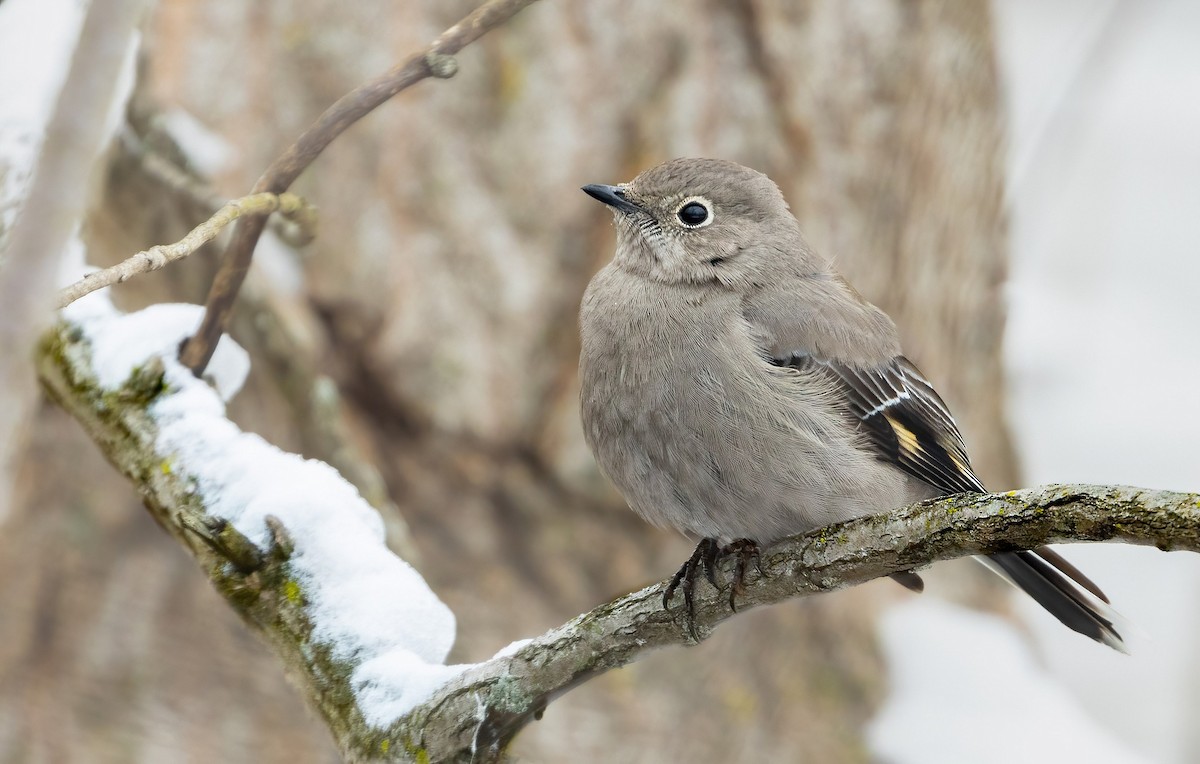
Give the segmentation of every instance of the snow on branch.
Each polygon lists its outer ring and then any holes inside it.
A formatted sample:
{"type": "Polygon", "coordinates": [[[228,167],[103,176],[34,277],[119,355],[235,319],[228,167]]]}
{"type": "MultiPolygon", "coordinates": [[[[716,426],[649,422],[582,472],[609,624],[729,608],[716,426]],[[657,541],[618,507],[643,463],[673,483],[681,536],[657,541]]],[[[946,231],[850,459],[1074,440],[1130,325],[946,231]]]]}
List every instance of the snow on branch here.
{"type": "Polygon", "coordinates": [[[174,358],[179,344],[200,323],[203,308],[191,305],[157,305],[127,316],[114,310],[104,294],[92,294],[74,303],[39,345],[38,373],[46,390],[84,425],[108,459],[133,482],[155,519],[192,552],[217,589],[250,626],[265,638],[348,756],[361,758],[363,739],[429,697],[430,691],[466,668],[443,665],[455,637],[454,615],[432,592],[418,573],[385,546],[382,519],[331,466],[279,450],[255,435],[243,432],[225,417],[225,401],[235,394],[249,370],[246,354],[227,337],[219,342],[208,380],[198,380],[174,358]]]}
{"type": "MultiPolygon", "coordinates": [[[[100,294],[76,302],[41,344],[37,365],[44,387],[81,423],[116,467],[129,477],[158,521],[191,551],[227,602],[270,644],[290,675],[329,726],[346,759],[358,761],[497,761],[511,738],[561,693],[662,646],[695,644],[677,608],[662,609],[663,582],[600,606],[531,641],[511,646],[486,662],[461,667],[442,664],[454,638],[454,618],[415,571],[384,547],[381,520],[329,466],[280,451],[225,419],[223,400],[235,392],[247,370],[245,355],[225,337],[209,369],[216,391],[174,359],[175,347],[201,321],[199,306],[164,305],[126,316],[117,314],[100,294]]],[[[1200,552],[1200,495],[1113,486],[1052,486],[1000,494],[950,497],[814,531],[764,550],[761,575],[752,568],[738,610],[843,588],[940,560],[1064,541],[1118,541],[1200,552]]],[[[731,615],[726,595],[703,583],[696,593],[696,627],[700,640],[731,615]]]]}

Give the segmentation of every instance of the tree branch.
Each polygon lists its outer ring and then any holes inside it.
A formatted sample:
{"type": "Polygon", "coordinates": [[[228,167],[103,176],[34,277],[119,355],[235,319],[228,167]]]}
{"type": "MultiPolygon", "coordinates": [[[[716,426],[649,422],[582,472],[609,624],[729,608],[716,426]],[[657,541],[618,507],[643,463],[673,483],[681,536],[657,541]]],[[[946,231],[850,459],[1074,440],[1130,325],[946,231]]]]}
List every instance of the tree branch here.
{"type": "MultiPolygon", "coordinates": [[[[430,46],[378,77],[356,88],[329,107],[265,172],[256,183],[252,193],[285,191],[331,142],[358,120],[400,92],[429,77],[445,79],[457,73],[457,64],[452,56],[536,0],[489,0],[447,30],[430,46]]],[[[238,292],[249,268],[255,246],[265,224],[264,218],[256,217],[242,221],[237,225],[207,298],[205,318],[198,331],[183,347],[180,360],[198,376],[208,363],[218,340],[225,329],[238,292]]]]}
{"type": "Polygon", "coordinates": [[[310,241],[315,237],[316,221],[316,210],[300,197],[289,193],[260,193],[227,202],[205,222],[200,224],[179,241],[168,245],[157,245],[138,253],[111,267],[90,273],[78,281],[60,290],[56,307],[63,308],[86,295],[103,288],[124,282],[136,275],[157,270],[174,261],[185,258],[216,237],[225,226],[244,216],[266,216],[277,211],[298,225],[304,241],[310,241]]]}
{"type": "MultiPolygon", "coordinates": [[[[312,582],[297,581],[289,561],[305,541],[277,518],[267,517],[267,543],[255,544],[209,506],[224,487],[195,479],[163,443],[152,407],[176,394],[164,381],[163,365],[176,363],[165,355],[141,364],[118,389],[102,388],[92,370],[93,349],[81,328],[63,322],[44,338],[37,362],[44,387],[83,426],[117,468],[130,478],[157,520],[195,556],[220,593],[254,630],[264,637],[331,731],[348,760],[496,762],[510,739],[557,696],[599,674],[638,659],[653,648],[695,644],[676,607],[666,612],[661,604],[665,581],[605,604],[509,652],[456,673],[447,667],[447,680],[396,719],[381,725],[368,723],[356,680],[357,657],[337,659],[335,646],[321,638],[310,603],[312,582]]],[[[1000,494],[953,496],[813,531],[764,550],[761,576],[751,569],[739,610],[843,588],[938,561],[1064,541],[1116,541],[1200,552],[1200,495],[1114,486],[1052,486],[1000,494]]],[[[696,626],[700,640],[731,615],[726,596],[704,583],[696,593],[696,626]]],[[[268,483],[273,476],[266,469],[258,480],[268,483]]]]}
{"type": "MultiPolygon", "coordinates": [[[[1068,541],[1118,541],[1173,550],[1200,551],[1200,495],[1120,486],[1052,485],[1000,494],[952,496],[824,528],[780,542],[763,552],[761,577],[753,568],[748,572],[745,596],[738,599],[738,611],[844,588],[939,561],[1068,541]]],[[[669,613],[662,608],[664,581],[601,606],[531,641],[508,657],[498,657],[478,665],[440,690],[432,699],[396,724],[391,734],[407,734],[439,754],[480,761],[480,751],[501,751],[518,731],[541,714],[551,699],[602,673],[634,661],[655,648],[695,644],[676,608],[669,613]]],[[[696,625],[701,641],[719,624],[732,616],[727,596],[704,583],[696,593],[696,625]]],[[[728,560],[721,573],[729,580],[728,560]]]]}

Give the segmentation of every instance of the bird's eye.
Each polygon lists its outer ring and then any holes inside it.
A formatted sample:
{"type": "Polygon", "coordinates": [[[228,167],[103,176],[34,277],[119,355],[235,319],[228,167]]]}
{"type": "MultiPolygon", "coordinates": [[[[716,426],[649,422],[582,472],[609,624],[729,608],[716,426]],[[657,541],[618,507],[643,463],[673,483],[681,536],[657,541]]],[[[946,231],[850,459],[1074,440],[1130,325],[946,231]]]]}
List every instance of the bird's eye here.
{"type": "Polygon", "coordinates": [[[689,228],[701,227],[711,222],[711,216],[710,207],[706,200],[692,198],[685,201],[677,210],[676,214],[681,224],[689,228]]]}
{"type": "Polygon", "coordinates": [[[707,208],[703,205],[697,202],[692,202],[682,207],[678,214],[680,221],[689,226],[695,226],[700,224],[707,220],[709,214],[707,208]]]}

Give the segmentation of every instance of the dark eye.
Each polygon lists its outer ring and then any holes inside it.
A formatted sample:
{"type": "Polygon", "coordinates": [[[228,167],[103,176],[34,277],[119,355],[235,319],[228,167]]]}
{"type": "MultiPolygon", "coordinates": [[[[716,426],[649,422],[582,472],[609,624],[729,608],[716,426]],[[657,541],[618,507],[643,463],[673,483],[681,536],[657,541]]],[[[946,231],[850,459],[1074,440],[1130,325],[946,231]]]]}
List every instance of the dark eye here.
{"type": "Polygon", "coordinates": [[[677,213],[677,216],[681,223],[689,227],[696,227],[705,223],[709,218],[709,210],[705,205],[697,201],[691,201],[681,207],[677,213]]]}

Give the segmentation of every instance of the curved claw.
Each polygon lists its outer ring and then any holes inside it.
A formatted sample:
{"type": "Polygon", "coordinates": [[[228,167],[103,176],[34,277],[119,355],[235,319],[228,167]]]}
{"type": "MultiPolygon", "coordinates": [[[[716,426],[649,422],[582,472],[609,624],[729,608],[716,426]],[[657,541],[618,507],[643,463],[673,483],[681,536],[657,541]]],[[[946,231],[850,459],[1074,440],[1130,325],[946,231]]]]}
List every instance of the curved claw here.
{"type": "Polygon", "coordinates": [[[707,538],[701,540],[689,558],[674,575],[665,590],[663,596],[663,606],[666,611],[670,612],[670,603],[676,591],[682,588],[688,631],[693,640],[699,641],[695,623],[694,595],[695,581],[698,573],[703,570],[705,577],[716,587],[715,567],[720,555],[720,547],[715,539],[707,538]]]}
{"type": "Polygon", "coordinates": [[[736,555],[737,559],[735,563],[729,598],[729,606],[733,612],[737,612],[736,598],[745,592],[745,574],[752,560],[760,577],[765,576],[761,563],[761,549],[757,542],[744,538],[735,540],[721,550],[720,557],[731,555],[736,555]]]}
{"type": "Polygon", "coordinates": [[[745,574],[752,561],[760,576],[765,576],[761,563],[761,550],[757,542],[745,538],[737,539],[722,548],[713,537],[701,540],[689,558],[674,575],[663,593],[663,609],[670,612],[670,604],[676,592],[682,590],[685,615],[690,636],[698,641],[695,619],[695,586],[698,575],[702,570],[706,579],[717,589],[721,588],[716,576],[716,570],[721,560],[730,555],[736,555],[728,602],[732,611],[737,612],[736,598],[745,592],[745,574]]]}

